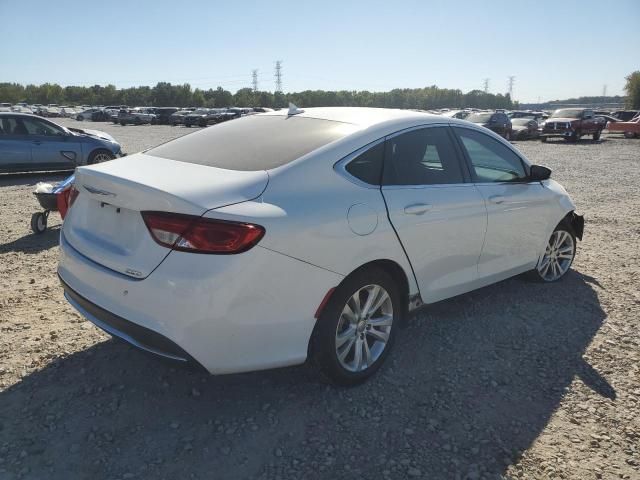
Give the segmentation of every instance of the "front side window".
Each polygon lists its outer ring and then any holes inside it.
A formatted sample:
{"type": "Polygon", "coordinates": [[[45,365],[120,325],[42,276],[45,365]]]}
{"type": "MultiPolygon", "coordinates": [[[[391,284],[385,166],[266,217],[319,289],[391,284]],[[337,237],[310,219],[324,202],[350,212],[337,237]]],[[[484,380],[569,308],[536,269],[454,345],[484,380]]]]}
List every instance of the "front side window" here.
{"type": "Polygon", "coordinates": [[[427,185],[464,183],[464,179],[455,149],[445,127],[433,127],[414,130],[390,138],[386,143],[385,161],[383,177],[384,185],[427,185]]]}
{"type": "Polygon", "coordinates": [[[527,175],[524,166],[519,156],[506,146],[487,135],[478,131],[456,127],[455,130],[463,145],[470,160],[476,182],[511,182],[526,181],[527,175]]]}
{"type": "Polygon", "coordinates": [[[46,122],[31,118],[23,118],[18,120],[23,123],[26,130],[29,135],[41,135],[46,136],[63,135],[63,131],[59,128],[46,122]]]}

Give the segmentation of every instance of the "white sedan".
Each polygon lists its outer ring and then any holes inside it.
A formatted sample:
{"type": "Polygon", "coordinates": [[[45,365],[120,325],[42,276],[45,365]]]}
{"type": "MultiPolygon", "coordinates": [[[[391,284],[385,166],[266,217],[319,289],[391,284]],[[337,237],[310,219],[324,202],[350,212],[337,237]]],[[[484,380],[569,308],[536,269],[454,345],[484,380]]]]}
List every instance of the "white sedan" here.
{"type": "Polygon", "coordinates": [[[356,384],[374,373],[389,354],[402,319],[417,308],[529,271],[540,281],[553,282],[564,276],[571,266],[584,222],[564,188],[549,178],[550,170],[532,164],[507,142],[488,130],[460,120],[408,111],[360,108],[311,108],[304,111],[293,106],[286,110],[250,116],[213,126],[128,157],[78,169],[60,240],[61,252],[58,271],[69,303],[100,328],[142,349],[179,362],[194,362],[215,375],[299,364],[310,358],[327,377],[339,384],[356,384]]]}

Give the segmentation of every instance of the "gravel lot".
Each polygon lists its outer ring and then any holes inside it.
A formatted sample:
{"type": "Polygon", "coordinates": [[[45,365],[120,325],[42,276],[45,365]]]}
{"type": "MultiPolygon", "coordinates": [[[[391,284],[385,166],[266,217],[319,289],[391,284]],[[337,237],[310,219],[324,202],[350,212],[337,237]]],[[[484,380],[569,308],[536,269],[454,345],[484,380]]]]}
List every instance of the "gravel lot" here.
{"type": "MultiPolygon", "coordinates": [[[[241,479],[349,479],[353,478],[496,479],[501,478],[640,479],[640,193],[640,141],[605,135],[599,144],[585,139],[578,144],[527,142],[516,143],[531,161],[549,166],[571,194],[588,223],[572,272],[559,284],[543,285],[516,278],[431,306],[401,331],[392,356],[376,377],[358,388],[340,389],[321,384],[307,366],[240,375],[217,377],[172,368],[104,335],[66,304],[55,273],[59,216],[50,216],[50,230],[41,236],[30,235],[29,218],[38,206],[31,193],[37,181],[63,176],[5,176],[0,178],[0,479],[241,479]]],[[[129,154],[191,131],[185,127],[127,126],[62,120],[66,124],[104,130],[117,137],[129,154]]]]}

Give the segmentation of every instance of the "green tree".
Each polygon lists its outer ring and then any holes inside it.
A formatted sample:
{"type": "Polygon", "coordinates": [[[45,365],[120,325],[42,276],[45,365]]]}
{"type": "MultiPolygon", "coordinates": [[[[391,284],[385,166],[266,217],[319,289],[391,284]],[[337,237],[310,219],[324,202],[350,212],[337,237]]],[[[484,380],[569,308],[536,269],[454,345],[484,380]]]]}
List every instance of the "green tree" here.
{"type": "Polygon", "coordinates": [[[640,71],[635,71],[626,77],[626,84],[624,88],[627,94],[627,99],[626,103],[629,108],[636,109],[640,109],[640,71]]]}

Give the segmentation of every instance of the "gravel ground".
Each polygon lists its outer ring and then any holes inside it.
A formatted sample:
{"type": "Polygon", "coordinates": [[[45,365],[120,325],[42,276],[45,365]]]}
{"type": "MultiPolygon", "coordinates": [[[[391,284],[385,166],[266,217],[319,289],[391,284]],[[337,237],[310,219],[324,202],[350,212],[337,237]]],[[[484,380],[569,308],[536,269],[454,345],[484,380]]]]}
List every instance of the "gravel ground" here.
{"type": "MultiPolygon", "coordinates": [[[[515,144],[534,162],[549,166],[572,195],[588,224],[572,272],[559,284],[543,285],[516,278],[428,307],[402,331],[386,366],[368,383],[348,390],[323,385],[307,366],[247,374],[217,377],[172,368],[102,334],[65,303],[55,274],[59,217],[52,213],[49,232],[37,237],[30,234],[29,220],[37,205],[30,193],[37,181],[61,176],[12,176],[0,178],[0,479],[192,479],[322,479],[326,478],[523,479],[640,479],[640,245],[640,168],[640,141],[605,135],[599,144],[584,139],[580,144],[521,142],[515,144]]],[[[130,153],[186,133],[186,127],[121,126],[88,123],[84,125],[113,133],[130,153]]]]}

